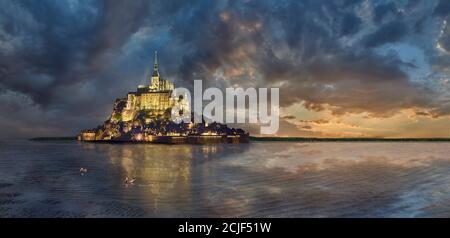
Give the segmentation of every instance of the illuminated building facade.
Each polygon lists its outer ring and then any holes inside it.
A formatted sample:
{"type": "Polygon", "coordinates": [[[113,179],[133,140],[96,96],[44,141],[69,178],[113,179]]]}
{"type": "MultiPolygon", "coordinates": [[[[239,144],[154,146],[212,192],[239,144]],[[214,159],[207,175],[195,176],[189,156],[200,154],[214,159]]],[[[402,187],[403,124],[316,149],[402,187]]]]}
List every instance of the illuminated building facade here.
{"type": "MultiPolygon", "coordinates": [[[[126,108],[122,111],[121,120],[124,121],[130,121],[134,119],[136,115],[139,111],[144,110],[153,116],[161,116],[168,113],[175,104],[180,102],[171,98],[172,91],[174,90],[174,84],[167,80],[162,79],[158,69],[158,65],[157,52],[155,52],[154,65],[153,69],[153,73],[148,77],[149,85],[139,85],[137,91],[128,93],[126,101],[126,108]]],[[[190,110],[187,107],[186,110],[190,110]]]]}

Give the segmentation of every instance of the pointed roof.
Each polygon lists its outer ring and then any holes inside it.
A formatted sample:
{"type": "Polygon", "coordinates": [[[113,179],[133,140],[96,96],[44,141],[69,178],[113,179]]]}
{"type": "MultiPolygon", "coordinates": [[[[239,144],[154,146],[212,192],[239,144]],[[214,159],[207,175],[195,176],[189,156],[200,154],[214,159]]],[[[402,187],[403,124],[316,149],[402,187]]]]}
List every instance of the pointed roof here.
{"type": "Polygon", "coordinates": [[[155,51],[154,58],[154,68],[153,72],[152,77],[159,77],[158,64],[157,55],[157,51],[155,51]]]}

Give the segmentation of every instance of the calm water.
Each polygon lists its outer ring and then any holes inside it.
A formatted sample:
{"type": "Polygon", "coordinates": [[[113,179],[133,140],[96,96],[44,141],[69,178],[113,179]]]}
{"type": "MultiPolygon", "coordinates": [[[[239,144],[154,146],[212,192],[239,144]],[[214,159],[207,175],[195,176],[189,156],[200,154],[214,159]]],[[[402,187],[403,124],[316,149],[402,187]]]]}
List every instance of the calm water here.
{"type": "Polygon", "coordinates": [[[263,142],[244,145],[210,145],[206,146],[182,145],[116,145],[67,142],[0,141],[0,217],[450,217],[450,143],[301,143],[263,142]],[[137,178],[135,185],[124,186],[122,181],[126,176],[137,178]],[[79,172],[80,167],[87,167],[89,171],[83,177],[79,172]]]}

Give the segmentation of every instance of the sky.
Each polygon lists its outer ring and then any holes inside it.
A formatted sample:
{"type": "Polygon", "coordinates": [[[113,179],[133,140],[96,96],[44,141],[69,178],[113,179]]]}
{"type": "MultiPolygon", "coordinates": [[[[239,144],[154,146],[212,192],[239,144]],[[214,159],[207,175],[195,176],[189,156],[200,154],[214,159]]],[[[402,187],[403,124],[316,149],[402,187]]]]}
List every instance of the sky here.
{"type": "Polygon", "coordinates": [[[231,1],[138,0],[130,1],[108,0],[0,0],[0,138],[74,135],[82,129],[92,128],[104,122],[111,113],[115,98],[124,97],[138,85],[145,83],[146,74],[151,70],[154,50],[158,51],[161,75],[178,86],[191,88],[194,79],[203,79],[205,87],[279,87],[281,111],[279,136],[342,137],[450,137],[450,0],[322,0],[276,1],[254,0],[231,1]]]}

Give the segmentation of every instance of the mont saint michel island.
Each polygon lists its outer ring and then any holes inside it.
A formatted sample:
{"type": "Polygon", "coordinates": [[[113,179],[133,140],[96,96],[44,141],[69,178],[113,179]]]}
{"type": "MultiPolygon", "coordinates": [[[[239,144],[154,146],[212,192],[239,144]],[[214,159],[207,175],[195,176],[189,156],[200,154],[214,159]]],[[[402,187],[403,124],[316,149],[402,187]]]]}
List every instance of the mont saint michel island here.
{"type": "Polygon", "coordinates": [[[174,83],[161,77],[159,71],[157,52],[155,52],[154,59],[153,71],[146,79],[147,85],[139,85],[135,92],[129,92],[126,97],[116,99],[114,103],[113,110],[109,118],[101,125],[95,128],[84,130],[77,136],[77,140],[91,142],[126,142],[139,143],[196,144],[221,143],[249,143],[249,134],[241,129],[231,128],[224,124],[213,122],[208,123],[204,118],[199,124],[192,120],[188,123],[183,122],[177,123],[171,120],[172,108],[180,109],[179,115],[187,115],[191,114],[190,106],[188,101],[184,96],[172,97],[172,93],[175,88],[174,83]]]}

